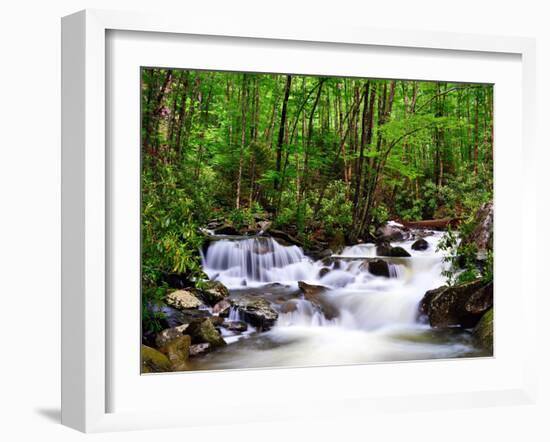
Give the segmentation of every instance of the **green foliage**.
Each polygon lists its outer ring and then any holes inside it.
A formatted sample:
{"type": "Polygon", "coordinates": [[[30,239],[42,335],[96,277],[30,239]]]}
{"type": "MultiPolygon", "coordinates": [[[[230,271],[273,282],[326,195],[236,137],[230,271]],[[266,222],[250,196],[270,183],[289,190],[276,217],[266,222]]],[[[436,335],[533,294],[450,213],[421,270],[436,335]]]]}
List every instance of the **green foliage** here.
{"type": "Polygon", "coordinates": [[[472,281],[481,277],[486,282],[493,281],[493,254],[492,250],[487,251],[487,255],[484,259],[480,259],[477,248],[474,244],[461,242],[459,238],[466,238],[472,232],[475,227],[474,217],[472,216],[468,219],[461,223],[459,231],[454,231],[449,227],[447,231],[438,244],[438,249],[446,253],[444,260],[447,264],[447,268],[442,273],[446,278],[446,282],[449,286],[472,281]]]}
{"type": "Polygon", "coordinates": [[[395,212],[398,218],[406,220],[414,220],[440,218],[462,218],[465,214],[471,216],[477,209],[482,204],[492,199],[492,182],[491,173],[483,172],[477,175],[472,174],[465,170],[461,170],[456,176],[450,176],[443,185],[439,186],[432,181],[426,181],[421,185],[417,195],[414,186],[400,187],[395,198],[395,212]]]}
{"type": "Polygon", "coordinates": [[[346,186],[344,182],[340,181],[332,181],[327,188],[327,197],[323,199],[318,215],[322,221],[322,224],[327,233],[332,234],[337,230],[345,230],[349,229],[352,223],[352,212],[353,208],[351,202],[346,197],[346,186]]]}
{"type": "Polygon", "coordinates": [[[384,204],[380,204],[380,205],[376,207],[372,210],[373,218],[373,224],[377,226],[381,225],[389,221],[390,219],[390,213],[386,206],[384,204]]]}

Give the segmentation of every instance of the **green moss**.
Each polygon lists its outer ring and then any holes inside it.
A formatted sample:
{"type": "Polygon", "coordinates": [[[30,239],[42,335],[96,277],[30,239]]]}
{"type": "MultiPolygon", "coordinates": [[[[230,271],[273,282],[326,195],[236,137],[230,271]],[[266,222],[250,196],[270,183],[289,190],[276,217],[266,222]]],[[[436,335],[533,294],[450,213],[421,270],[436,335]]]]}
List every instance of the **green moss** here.
{"type": "Polygon", "coordinates": [[[146,373],[163,372],[171,371],[171,365],[169,359],[162,353],[152,348],[142,344],[141,353],[142,363],[141,365],[142,369],[142,373],[146,373]]]}
{"type": "Polygon", "coordinates": [[[209,343],[212,348],[224,346],[226,345],[226,343],[215,327],[210,319],[206,319],[202,320],[198,320],[191,323],[186,331],[188,333],[191,335],[193,343],[209,343]]]}
{"type": "Polygon", "coordinates": [[[474,338],[479,345],[492,354],[493,352],[493,310],[492,308],[485,313],[476,326],[473,331],[474,338]]]}
{"type": "Polygon", "coordinates": [[[177,371],[184,370],[186,366],[186,362],[189,358],[189,355],[191,343],[191,337],[187,335],[183,335],[170,340],[163,345],[159,350],[166,355],[170,362],[172,369],[177,369],[177,371]]]}

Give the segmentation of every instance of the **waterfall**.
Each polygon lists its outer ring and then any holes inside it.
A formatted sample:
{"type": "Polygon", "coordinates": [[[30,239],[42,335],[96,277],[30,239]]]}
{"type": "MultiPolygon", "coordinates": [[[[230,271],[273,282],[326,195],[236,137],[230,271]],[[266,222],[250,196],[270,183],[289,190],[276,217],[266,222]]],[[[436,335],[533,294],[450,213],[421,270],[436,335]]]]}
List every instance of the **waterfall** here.
{"type": "Polygon", "coordinates": [[[437,250],[437,244],[442,234],[436,233],[426,239],[429,244],[428,251],[412,251],[412,240],[398,243],[412,255],[407,258],[377,257],[375,244],[361,244],[344,248],[341,255],[335,255],[328,261],[314,261],[307,257],[299,247],[281,245],[275,239],[268,237],[239,238],[234,240],[222,239],[212,242],[202,257],[204,271],[212,278],[219,280],[231,289],[260,287],[268,283],[281,283],[296,291],[298,280],[325,287],[324,298],[341,313],[339,318],[328,322],[308,301],[299,301],[295,311],[281,314],[279,324],[295,324],[317,326],[338,325],[353,329],[369,329],[398,324],[410,324],[416,321],[418,303],[426,291],[444,284],[444,279],[441,274],[444,266],[443,256],[437,250]],[[372,275],[365,264],[374,259],[384,259],[388,264],[389,278],[372,275]]]}
{"type": "MultiPolygon", "coordinates": [[[[202,257],[204,270],[210,278],[219,280],[231,290],[232,296],[238,297],[243,290],[248,296],[265,297],[279,313],[277,322],[271,330],[255,335],[253,326],[241,336],[227,334],[226,338],[234,347],[229,351],[213,353],[210,359],[198,360],[198,368],[206,369],[335,364],[455,357],[474,353],[468,334],[460,334],[442,336],[417,320],[419,302],[427,291],[445,284],[442,272],[447,264],[437,245],[443,233],[437,232],[425,238],[429,245],[428,250],[418,251],[412,249],[413,240],[395,243],[410,253],[411,257],[397,258],[377,256],[374,244],[361,244],[344,248],[342,253],[321,261],[315,261],[307,257],[299,247],[282,245],[270,237],[220,239],[212,242],[202,257]],[[369,262],[380,259],[388,263],[389,277],[373,275],[369,270],[369,262]],[[321,287],[312,288],[319,291],[310,299],[298,289],[298,281],[321,287]],[[322,311],[325,304],[338,313],[328,319],[322,311]]],[[[228,320],[243,320],[242,316],[236,308],[231,308],[228,320]]]]}
{"type": "Polygon", "coordinates": [[[210,244],[206,252],[202,257],[203,267],[210,278],[218,279],[229,287],[236,287],[246,285],[256,286],[260,283],[297,281],[303,279],[310,279],[314,266],[312,261],[304,255],[303,251],[298,246],[283,246],[271,237],[253,237],[244,239],[234,240],[225,239],[214,241],[210,244]]]}

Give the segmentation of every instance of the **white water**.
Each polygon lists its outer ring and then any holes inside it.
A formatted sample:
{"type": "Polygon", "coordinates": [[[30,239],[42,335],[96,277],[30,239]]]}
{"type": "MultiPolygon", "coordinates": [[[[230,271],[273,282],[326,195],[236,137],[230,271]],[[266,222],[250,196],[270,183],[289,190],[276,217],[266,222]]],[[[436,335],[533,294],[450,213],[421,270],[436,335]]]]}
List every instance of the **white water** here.
{"type": "Polygon", "coordinates": [[[446,279],[441,275],[445,265],[442,253],[435,250],[442,234],[437,232],[425,238],[429,245],[426,251],[412,251],[413,240],[397,243],[413,256],[409,258],[389,258],[391,278],[374,276],[365,269],[362,258],[376,258],[375,245],[361,244],[346,248],[328,265],[309,259],[297,246],[285,247],[270,238],[253,238],[241,240],[221,240],[212,242],[203,258],[203,268],[210,278],[219,280],[232,290],[253,288],[260,296],[270,295],[271,288],[265,284],[276,282],[288,286],[287,292],[296,292],[298,280],[328,288],[322,297],[339,311],[339,316],[329,321],[316,307],[298,295],[290,301],[296,305],[295,311],[280,314],[275,327],[267,332],[254,335],[249,334],[242,340],[232,339],[232,344],[222,351],[210,354],[196,367],[209,369],[337,364],[456,357],[474,353],[465,334],[444,336],[418,321],[418,305],[426,291],[443,285],[446,279]],[[330,269],[324,276],[319,276],[322,268],[330,269]]]}

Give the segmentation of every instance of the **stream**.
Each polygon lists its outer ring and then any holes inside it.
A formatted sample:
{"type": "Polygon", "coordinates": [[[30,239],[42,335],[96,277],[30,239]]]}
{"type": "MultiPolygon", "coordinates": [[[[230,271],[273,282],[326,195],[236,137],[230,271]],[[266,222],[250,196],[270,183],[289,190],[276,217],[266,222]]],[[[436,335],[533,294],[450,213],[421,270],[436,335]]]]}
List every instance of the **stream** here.
{"type": "MultiPolygon", "coordinates": [[[[375,244],[361,244],[344,248],[340,255],[317,261],[308,258],[298,246],[283,246],[270,237],[254,237],[236,240],[224,239],[212,241],[202,258],[203,268],[210,278],[221,282],[229,288],[231,299],[244,295],[261,296],[268,300],[279,313],[278,320],[270,330],[259,333],[252,327],[240,334],[223,331],[226,347],[193,360],[192,369],[200,370],[357,364],[371,362],[397,361],[482,356],[482,351],[473,346],[470,333],[461,329],[434,330],[418,319],[418,304],[427,291],[445,284],[442,274],[445,265],[443,252],[436,251],[442,232],[435,232],[424,238],[430,246],[424,252],[411,249],[414,240],[391,243],[407,250],[412,256],[405,258],[381,258],[388,262],[390,277],[373,276],[362,263],[377,258],[375,244]],[[315,306],[305,299],[298,287],[298,281],[325,287],[324,299],[339,312],[337,316],[329,320],[315,306]]],[[[236,311],[231,311],[231,320],[241,319],[236,311]]]]}

